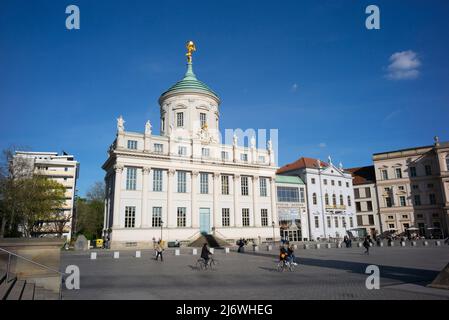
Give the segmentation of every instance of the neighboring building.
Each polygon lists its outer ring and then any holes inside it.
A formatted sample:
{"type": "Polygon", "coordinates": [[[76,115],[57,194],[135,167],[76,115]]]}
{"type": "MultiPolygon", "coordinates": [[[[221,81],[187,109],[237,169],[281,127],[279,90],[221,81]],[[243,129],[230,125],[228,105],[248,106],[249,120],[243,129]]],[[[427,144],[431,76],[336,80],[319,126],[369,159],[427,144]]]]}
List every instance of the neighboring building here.
{"type": "Polygon", "coordinates": [[[449,142],[440,142],[436,136],[434,145],[425,146],[373,154],[382,226],[384,231],[389,230],[402,233],[411,228],[417,228],[420,235],[431,236],[448,235],[449,195],[449,142]]]}
{"type": "MultiPolygon", "coordinates": [[[[55,152],[35,152],[15,151],[14,160],[19,158],[28,160],[27,163],[35,174],[45,176],[60,183],[66,188],[65,199],[65,204],[63,208],[61,208],[66,219],[60,222],[64,231],[63,235],[69,240],[71,239],[74,217],[75,219],[75,206],[76,184],[79,173],[79,164],[72,155],[65,154],[59,155],[55,152]]],[[[56,235],[55,230],[51,223],[47,222],[40,236],[49,236],[56,235]]]]}
{"type": "Polygon", "coordinates": [[[239,146],[235,135],[232,145],[220,144],[219,119],[220,97],[205,84],[197,79],[193,71],[191,56],[193,44],[189,43],[187,70],[184,78],[162,94],[159,99],[161,135],[153,135],[151,124],[147,121],[144,133],[125,131],[123,117],[118,118],[117,136],[109,150],[109,157],[102,167],[106,171],[105,231],[110,234],[112,247],[131,246],[146,246],[158,239],[191,242],[204,233],[232,242],[242,237],[265,240],[272,240],[272,221],[277,226],[276,208],[274,152],[270,140],[266,149],[256,149],[255,137],[251,137],[249,147],[239,146]]]}
{"type": "Polygon", "coordinates": [[[291,241],[307,241],[309,238],[309,232],[306,197],[306,187],[301,178],[294,176],[290,176],[276,175],[277,201],[277,213],[280,229],[281,236],[291,241]]]}
{"type": "Polygon", "coordinates": [[[276,172],[280,175],[299,176],[305,182],[306,186],[308,213],[309,235],[311,240],[317,240],[321,238],[342,238],[351,229],[356,228],[354,200],[353,196],[352,175],[344,170],[341,164],[337,167],[333,165],[329,156],[329,163],[324,163],[317,159],[303,157],[292,163],[282,167],[276,172]]]}
{"type": "Polygon", "coordinates": [[[374,166],[367,166],[363,167],[345,169],[346,171],[351,173],[353,177],[354,197],[356,212],[357,224],[359,228],[364,229],[364,232],[372,236],[382,233],[377,194],[375,171],[374,166]]]}

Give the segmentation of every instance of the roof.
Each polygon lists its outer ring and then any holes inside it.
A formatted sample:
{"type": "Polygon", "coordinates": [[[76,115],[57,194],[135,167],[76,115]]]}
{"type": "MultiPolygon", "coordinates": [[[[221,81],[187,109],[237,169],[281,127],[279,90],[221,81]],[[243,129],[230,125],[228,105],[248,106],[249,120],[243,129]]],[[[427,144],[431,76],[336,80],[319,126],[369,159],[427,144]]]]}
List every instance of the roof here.
{"type": "Polygon", "coordinates": [[[367,166],[363,167],[358,167],[346,169],[345,170],[351,173],[353,177],[353,185],[359,185],[363,184],[374,183],[376,182],[374,166],[367,166]]]}
{"type": "Polygon", "coordinates": [[[281,183],[298,184],[304,184],[304,183],[300,177],[296,176],[290,176],[276,175],[275,183],[281,183]]]}
{"type": "Polygon", "coordinates": [[[201,93],[209,95],[215,98],[219,102],[220,100],[217,94],[212,90],[204,83],[196,78],[196,76],[193,71],[192,63],[187,63],[187,71],[183,79],[176,83],[161,95],[161,98],[166,95],[176,93],[201,93]]]}
{"type": "MultiPolygon", "coordinates": [[[[318,159],[303,157],[302,157],[297,160],[278,169],[276,173],[279,174],[299,169],[306,168],[318,168],[317,161],[318,163],[318,159]]],[[[321,161],[321,166],[323,167],[327,167],[328,163],[321,161]]]]}

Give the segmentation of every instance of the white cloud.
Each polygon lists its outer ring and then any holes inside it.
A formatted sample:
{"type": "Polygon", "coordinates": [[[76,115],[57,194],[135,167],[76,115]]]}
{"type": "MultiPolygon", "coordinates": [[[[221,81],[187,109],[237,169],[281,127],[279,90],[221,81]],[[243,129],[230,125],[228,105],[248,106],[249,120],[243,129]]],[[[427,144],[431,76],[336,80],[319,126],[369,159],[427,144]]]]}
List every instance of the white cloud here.
{"type": "Polygon", "coordinates": [[[391,55],[390,59],[389,57],[390,64],[387,68],[388,71],[387,78],[391,80],[398,80],[415,79],[419,76],[419,72],[418,68],[421,66],[421,62],[415,52],[411,50],[406,51],[398,52],[391,55]]]}
{"type": "Polygon", "coordinates": [[[327,144],[325,142],[321,142],[321,144],[320,142],[318,146],[321,148],[323,148],[327,147],[327,144]]]}
{"type": "Polygon", "coordinates": [[[292,92],[296,92],[298,90],[299,86],[297,83],[294,83],[291,88],[291,89],[292,92]]]}
{"type": "Polygon", "coordinates": [[[395,110],[388,114],[384,119],[384,121],[388,121],[395,117],[401,113],[401,110],[399,109],[397,110],[395,110]]]}

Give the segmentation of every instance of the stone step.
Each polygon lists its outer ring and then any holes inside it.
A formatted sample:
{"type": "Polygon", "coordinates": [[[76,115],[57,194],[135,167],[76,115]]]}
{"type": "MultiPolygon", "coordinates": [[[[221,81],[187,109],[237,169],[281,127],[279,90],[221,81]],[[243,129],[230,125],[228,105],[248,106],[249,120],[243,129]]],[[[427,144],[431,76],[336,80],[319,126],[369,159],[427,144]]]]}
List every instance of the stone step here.
{"type": "Polygon", "coordinates": [[[36,284],[27,282],[24,287],[23,292],[21,298],[21,300],[33,300],[34,298],[35,285],[36,284]]]}
{"type": "Polygon", "coordinates": [[[7,297],[9,293],[13,287],[16,281],[16,278],[12,278],[14,279],[9,279],[9,281],[6,281],[6,278],[0,285],[0,300],[6,300],[7,297]]]}
{"type": "Polygon", "coordinates": [[[42,288],[44,287],[36,286],[35,289],[34,300],[58,300],[59,298],[59,297],[58,293],[42,288]]]}
{"type": "Polygon", "coordinates": [[[26,282],[25,280],[17,280],[14,286],[9,293],[6,300],[20,300],[25,286],[26,282]]]}

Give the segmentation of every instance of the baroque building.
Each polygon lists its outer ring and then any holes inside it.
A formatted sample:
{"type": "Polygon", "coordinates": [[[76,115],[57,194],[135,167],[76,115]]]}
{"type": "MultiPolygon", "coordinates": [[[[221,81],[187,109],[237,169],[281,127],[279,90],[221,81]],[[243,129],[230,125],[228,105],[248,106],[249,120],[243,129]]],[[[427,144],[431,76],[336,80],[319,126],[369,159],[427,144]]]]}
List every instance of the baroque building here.
{"type": "Polygon", "coordinates": [[[196,49],[191,41],[187,45],[187,69],[184,78],[162,93],[159,99],[160,115],[160,135],[153,134],[150,120],[146,122],[144,133],[125,131],[124,121],[121,115],[117,120],[117,135],[109,150],[109,156],[102,167],[105,171],[106,192],[104,221],[105,231],[110,237],[112,247],[133,246],[145,246],[159,239],[189,243],[204,235],[209,235],[232,242],[242,237],[265,240],[272,240],[274,225],[279,226],[276,214],[275,159],[271,141],[267,141],[267,148],[257,148],[255,138],[251,136],[249,146],[245,147],[238,144],[238,137],[234,135],[232,144],[222,144],[219,131],[220,97],[204,83],[198,80],[193,70],[192,54],[196,49]]]}

